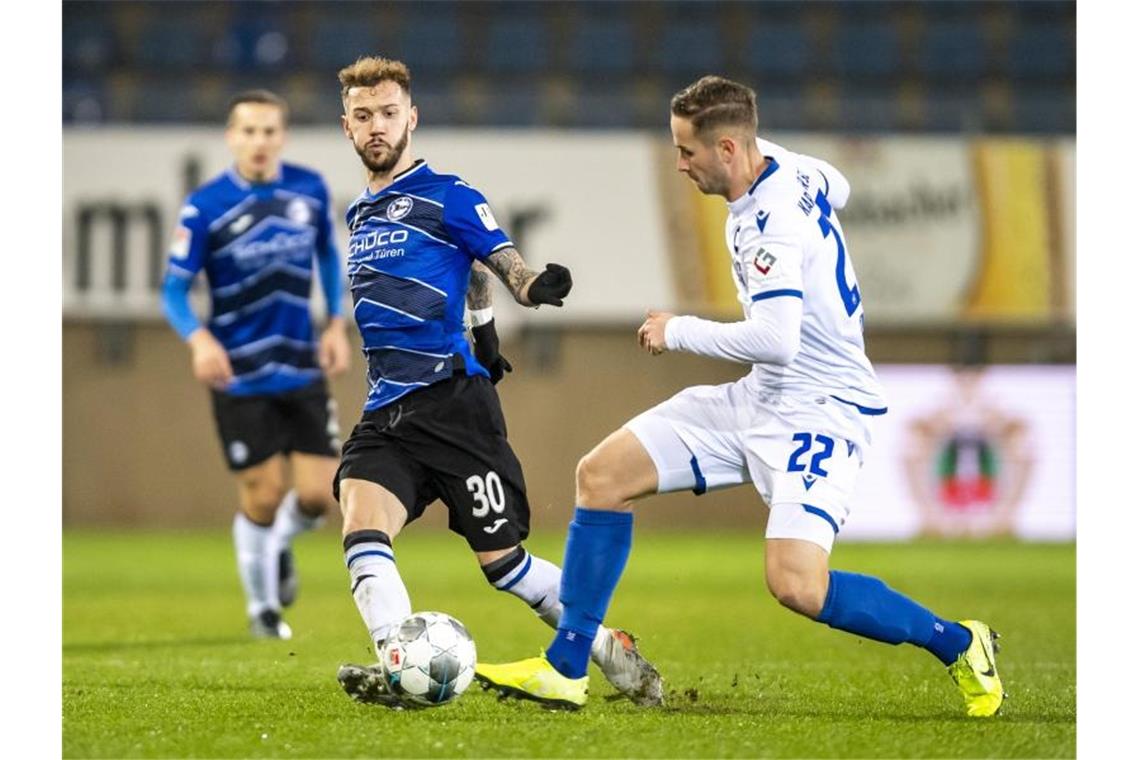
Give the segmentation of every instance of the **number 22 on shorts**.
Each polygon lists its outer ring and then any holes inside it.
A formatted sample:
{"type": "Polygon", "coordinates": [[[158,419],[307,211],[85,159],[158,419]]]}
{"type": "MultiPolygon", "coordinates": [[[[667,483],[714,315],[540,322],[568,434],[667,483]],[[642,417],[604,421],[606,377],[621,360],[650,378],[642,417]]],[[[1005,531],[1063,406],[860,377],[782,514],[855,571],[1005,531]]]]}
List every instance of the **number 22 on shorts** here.
{"type": "Polygon", "coordinates": [[[809,465],[802,464],[801,458],[813,448],[813,434],[805,432],[793,434],[792,440],[800,444],[792,453],[789,459],[787,467],[787,472],[801,472],[806,469],[810,474],[825,478],[828,474],[823,465],[832,455],[834,451],[835,441],[830,437],[819,434],[814,435],[814,442],[820,445],[820,449],[811,457],[809,465]]]}

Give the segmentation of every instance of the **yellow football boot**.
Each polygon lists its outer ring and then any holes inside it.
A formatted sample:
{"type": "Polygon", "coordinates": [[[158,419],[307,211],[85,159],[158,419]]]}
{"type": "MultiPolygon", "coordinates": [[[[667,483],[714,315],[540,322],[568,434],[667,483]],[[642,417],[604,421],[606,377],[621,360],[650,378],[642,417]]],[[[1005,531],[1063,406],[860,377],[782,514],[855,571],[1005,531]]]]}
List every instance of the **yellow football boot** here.
{"type": "Polygon", "coordinates": [[[570,710],[577,710],[586,704],[588,689],[588,675],[574,680],[558,672],[543,654],[538,657],[502,664],[477,664],[475,678],[482,684],[484,689],[495,689],[502,698],[513,697],[536,701],[550,708],[570,710]]]}
{"type": "Polygon", "coordinates": [[[1000,637],[983,622],[969,620],[958,622],[971,631],[972,637],[970,645],[947,670],[964,696],[968,715],[972,717],[991,717],[998,711],[1006,697],[996,667],[996,654],[999,649],[996,640],[1000,637]]]}

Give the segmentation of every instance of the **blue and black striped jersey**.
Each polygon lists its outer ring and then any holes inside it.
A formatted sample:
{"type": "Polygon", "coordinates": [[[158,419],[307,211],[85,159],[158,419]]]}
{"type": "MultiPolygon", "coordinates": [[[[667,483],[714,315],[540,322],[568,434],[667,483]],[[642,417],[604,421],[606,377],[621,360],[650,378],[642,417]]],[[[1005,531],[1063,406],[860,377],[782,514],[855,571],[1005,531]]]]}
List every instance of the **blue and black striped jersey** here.
{"type": "Polygon", "coordinates": [[[476,360],[465,337],[464,314],[471,264],[513,244],[495,220],[484,195],[455,176],[435,173],[422,159],[396,177],[392,183],[374,195],[366,190],[349,208],[346,217],[350,233],[348,271],[356,321],[363,337],[363,350],[368,363],[368,393],[364,411],[372,411],[413,391],[452,376],[459,356],[468,375],[489,375],[476,360]]]}
{"type": "MultiPolygon", "coordinates": [[[[191,279],[204,270],[211,293],[212,308],[208,328],[227,350],[235,378],[226,392],[236,395],[274,394],[306,386],[320,377],[309,306],[315,256],[324,269],[331,265],[335,279],[339,279],[339,263],[330,220],[328,190],[319,174],[296,165],[283,164],[277,181],[260,184],[249,183],[231,168],[194,192],[185,203],[169,256],[168,277],[191,279]]],[[[329,303],[330,314],[338,313],[339,303],[329,303]]]]}

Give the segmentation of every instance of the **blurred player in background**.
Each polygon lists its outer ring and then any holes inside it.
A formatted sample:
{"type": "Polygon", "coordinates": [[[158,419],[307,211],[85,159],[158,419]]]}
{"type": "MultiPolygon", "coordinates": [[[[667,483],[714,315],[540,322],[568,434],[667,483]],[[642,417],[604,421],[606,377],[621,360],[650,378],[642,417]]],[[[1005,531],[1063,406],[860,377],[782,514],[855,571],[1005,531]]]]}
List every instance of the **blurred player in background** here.
{"type": "MultiPolygon", "coordinates": [[[[364,57],[338,73],[344,105],[343,128],[367,170],[368,187],[348,209],[350,284],[368,365],[368,393],[361,421],[346,442],[335,484],[344,518],[344,554],[353,596],[378,654],[392,627],[413,612],[391,545],[406,523],[416,520],[436,498],[449,508],[449,527],[467,540],[491,586],[519,597],[553,628],[561,617],[559,568],[520,546],[529,533],[529,506],[521,466],[509,444],[503,414],[489,374],[502,371],[491,315],[491,283],[487,271],[473,268],[475,261],[495,273],[522,306],[561,305],[573,285],[568,269],[551,263],[541,273],[530,270],[494,217],[485,196],[456,176],[438,173],[411,152],[411,139],[419,114],[412,102],[410,73],[402,62],[364,57]],[[474,355],[464,333],[464,302],[476,323],[474,355]]],[[[585,648],[616,687],[636,702],[654,705],[662,700],[658,673],[638,655],[632,636],[620,630],[595,627],[585,648]]],[[[378,666],[343,665],[337,675],[346,692],[361,701],[399,707],[378,666]]]]}
{"type": "Polygon", "coordinates": [[[272,92],[257,90],[240,93],[230,103],[225,138],[236,160],[230,168],[195,191],[183,206],[161,295],[166,318],[190,347],[194,376],[211,389],[214,414],[227,462],[237,479],[240,507],[233,524],[233,535],[252,633],[257,637],[290,638],[291,630],[281,618],[281,609],[295,599],[297,582],[291,551],[292,537],[311,528],[335,502],[329,489],[341,447],[335,406],[324,377],[343,373],[350,364],[350,351],[341,310],[342,274],[329,213],[329,194],[323,179],[314,171],[281,162],[288,117],[286,102],[272,92]],[[192,312],[188,295],[193,279],[203,270],[211,291],[212,315],[206,326],[192,312]],[[316,342],[309,313],[314,259],[327,306],[328,324],[316,342]]]}
{"type": "Polygon", "coordinates": [[[868,419],[887,412],[878,381],[863,349],[861,297],[836,213],[846,203],[850,189],[846,179],[829,164],[756,139],[757,117],[754,91],[721,77],[704,77],[673,97],[671,128],[678,154],[677,167],[705,194],[722,196],[730,203],[725,235],[745,320],[728,324],[652,311],[637,333],[640,345],[655,356],[670,349],[754,365],[750,374],[733,384],[691,387],[628,422],[583,458],[577,468],[577,509],[568,534],[561,598],[565,609],[554,640],[543,656],[504,665],[479,665],[476,678],[502,692],[572,709],[584,705],[587,696],[586,649],[618,583],[630,551],[633,501],[651,494],[691,489],[694,493],[752,482],[769,506],[765,554],[767,587],[781,604],[812,619],[870,639],[895,644],[907,642],[929,650],[944,664],[964,695],[969,716],[993,716],[1004,697],[995,667],[993,633],[983,622],[944,620],[873,577],[829,569],[829,555],[836,535],[846,519],[855,481],[872,439],[868,419]]]}

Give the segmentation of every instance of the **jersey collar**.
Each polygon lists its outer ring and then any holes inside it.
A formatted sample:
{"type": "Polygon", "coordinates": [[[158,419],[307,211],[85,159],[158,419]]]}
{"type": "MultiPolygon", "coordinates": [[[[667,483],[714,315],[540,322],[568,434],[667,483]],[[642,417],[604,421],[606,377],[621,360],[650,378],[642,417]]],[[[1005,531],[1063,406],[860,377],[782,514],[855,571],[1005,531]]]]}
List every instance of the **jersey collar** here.
{"type": "Polygon", "coordinates": [[[233,164],[226,168],[226,174],[232,183],[239,188],[244,191],[259,187],[273,187],[279,185],[282,181],[284,173],[284,163],[279,166],[278,176],[267,182],[253,182],[242,177],[233,164]]]}
{"type": "Polygon", "coordinates": [[[747,192],[737,199],[729,203],[730,210],[735,213],[741,213],[753,198],[756,191],[760,186],[762,182],[772,175],[779,169],[779,165],[775,158],[768,156],[764,156],[768,160],[768,164],[765,169],[750,186],[747,192]]]}
{"type": "Polygon", "coordinates": [[[371,199],[377,198],[384,194],[392,192],[395,185],[406,178],[419,170],[427,167],[425,160],[421,158],[415,160],[411,166],[394,176],[390,184],[374,194],[370,190],[366,185],[363,197],[371,199]]]}

